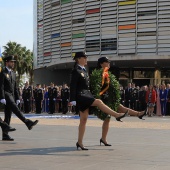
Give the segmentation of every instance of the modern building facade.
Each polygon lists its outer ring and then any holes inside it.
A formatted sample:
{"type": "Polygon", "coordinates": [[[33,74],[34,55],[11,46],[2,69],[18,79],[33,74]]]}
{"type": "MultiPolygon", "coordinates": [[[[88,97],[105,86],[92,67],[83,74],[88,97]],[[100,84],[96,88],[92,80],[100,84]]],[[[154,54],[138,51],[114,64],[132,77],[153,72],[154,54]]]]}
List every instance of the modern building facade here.
{"type": "Polygon", "coordinates": [[[122,84],[126,85],[128,81],[133,81],[140,85],[152,83],[155,84],[160,83],[163,81],[170,82],[170,0],[34,0],[34,53],[35,83],[48,83],[52,81],[58,84],[62,84],[62,82],[69,82],[70,73],[74,63],[72,58],[77,51],[86,51],[88,58],[88,68],[90,73],[95,68],[99,57],[106,56],[111,60],[111,69],[119,79],[122,84]]]}

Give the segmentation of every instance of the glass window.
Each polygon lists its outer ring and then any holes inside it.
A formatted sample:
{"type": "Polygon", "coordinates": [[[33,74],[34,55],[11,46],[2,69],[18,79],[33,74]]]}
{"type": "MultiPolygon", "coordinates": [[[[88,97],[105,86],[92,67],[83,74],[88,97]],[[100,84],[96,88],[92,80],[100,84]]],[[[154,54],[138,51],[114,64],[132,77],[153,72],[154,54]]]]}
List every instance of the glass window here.
{"type": "Polygon", "coordinates": [[[134,71],[134,73],[133,77],[136,78],[154,78],[154,71],[134,71]]]}
{"type": "Polygon", "coordinates": [[[117,50],[117,39],[113,39],[115,38],[111,39],[102,39],[101,42],[101,51],[117,50]]]}
{"type": "Polygon", "coordinates": [[[120,75],[119,79],[126,79],[130,77],[129,71],[120,71],[120,75]]]}
{"type": "Polygon", "coordinates": [[[83,23],[84,23],[84,18],[79,18],[81,19],[74,19],[72,20],[72,24],[83,23]]]}
{"type": "Polygon", "coordinates": [[[161,73],[161,78],[170,78],[170,70],[162,70],[161,73]]]}
{"type": "Polygon", "coordinates": [[[86,41],[86,50],[87,52],[94,51],[99,51],[100,49],[100,40],[98,39],[99,40],[94,40],[86,41]]]}

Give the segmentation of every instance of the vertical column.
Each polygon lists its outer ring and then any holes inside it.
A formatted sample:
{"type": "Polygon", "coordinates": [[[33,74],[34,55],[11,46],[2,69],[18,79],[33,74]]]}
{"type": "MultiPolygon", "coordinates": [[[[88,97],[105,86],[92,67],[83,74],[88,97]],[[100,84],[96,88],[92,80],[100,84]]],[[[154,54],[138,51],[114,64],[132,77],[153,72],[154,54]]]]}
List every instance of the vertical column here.
{"type": "Polygon", "coordinates": [[[60,22],[61,28],[60,33],[61,45],[60,43],[61,54],[60,52],[61,58],[69,58],[71,55],[71,50],[72,52],[71,48],[72,44],[71,43],[71,25],[72,20],[71,19],[72,17],[71,12],[72,14],[72,9],[71,0],[61,0],[61,15],[60,22]]]}
{"type": "Polygon", "coordinates": [[[51,54],[52,56],[51,49],[51,1],[47,0],[44,0],[44,23],[43,27],[44,31],[43,30],[44,34],[43,36],[44,40],[44,62],[43,60],[44,66],[49,63],[51,62],[51,54]]]}
{"type": "Polygon", "coordinates": [[[78,0],[73,0],[72,3],[72,21],[71,19],[72,29],[71,35],[72,41],[72,57],[74,57],[75,53],[76,52],[80,51],[84,51],[85,49],[85,6],[86,2],[85,0],[81,0],[77,1],[78,0]]]}
{"type": "Polygon", "coordinates": [[[158,0],[158,54],[161,55],[170,55],[170,1],[166,0],[158,0]]]}
{"type": "Polygon", "coordinates": [[[113,56],[117,55],[117,0],[111,0],[113,1],[107,0],[103,1],[101,1],[101,36],[101,56],[103,56],[107,55],[107,57],[109,57],[113,58],[113,56]]]}
{"type": "Polygon", "coordinates": [[[136,51],[136,0],[127,0],[129,1],[122,0],[118,0],[118,55],[135,55],[136,51]]]}
{"type": "Polygon", "coordinates": [[[37,0],[37,66],[39,67],[43,66],[43,57],[44,59],[43,55],[44,51],[43,53],[43,26],[44,28],[43,19],[43,0],[37,0]]]}
{"type": "Polygon", "coordinates": [[[86,28],[85,26],[86,34],[86,51],[89,57],[89,61],[90,60],[90,56],[93,57],[97,57],[97,59],[100,55],[100,1],[92,0],[90,1],[86,1],[86,10],[85,8],[86,14],[86,28]]]}
{"type": "Polygon", "coordinates": [[[52,62],[56,61],[55,60],[60,58],[60,0],[56,0],[56,1],[53,2],[52,0],[51,5],[51,36],[50,34],[51,38],[51,48],[52,62]]]}
{"type": "Polygon", "coordinates": [[[157,0],[152,0],[148,2],[149,1],[139,0],[137,2],[137,54],[140,55],[145,55],[149,57],[151,56],[149,55],[156,55],[157,51],[157,29],[156,31],[157,25],[157,0]]]}

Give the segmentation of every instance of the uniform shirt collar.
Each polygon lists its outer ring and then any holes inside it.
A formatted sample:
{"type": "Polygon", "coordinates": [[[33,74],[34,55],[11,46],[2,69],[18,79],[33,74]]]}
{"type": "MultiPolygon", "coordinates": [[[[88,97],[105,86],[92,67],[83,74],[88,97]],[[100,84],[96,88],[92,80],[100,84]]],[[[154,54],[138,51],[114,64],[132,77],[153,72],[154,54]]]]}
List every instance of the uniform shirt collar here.
{"type": "Polygon", "coordinates": [[[77,66],[81,67],[81,69],[85,69],[86,68],[80,65],[77,66]]]}
{"type": "Polygon", "coordinates": [[[9,72],[13,71],[7,67],[6,68],[8,71],[9,72]]]}

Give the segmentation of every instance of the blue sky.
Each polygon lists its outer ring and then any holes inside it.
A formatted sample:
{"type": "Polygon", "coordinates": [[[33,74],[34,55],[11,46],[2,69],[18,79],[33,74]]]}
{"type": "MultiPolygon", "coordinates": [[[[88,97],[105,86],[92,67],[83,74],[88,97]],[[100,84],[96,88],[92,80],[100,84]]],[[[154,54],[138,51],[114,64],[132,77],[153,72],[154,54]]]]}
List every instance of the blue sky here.
{"type": "Polygon", "coordinates": [[[2,52],[3,50],[2,46],[6,45],[8,41],[16,42],[22,46],[26,46],[27,49],[33,50],[33,0],[0,0],[0,47],[2,48],[2,52]]]}

